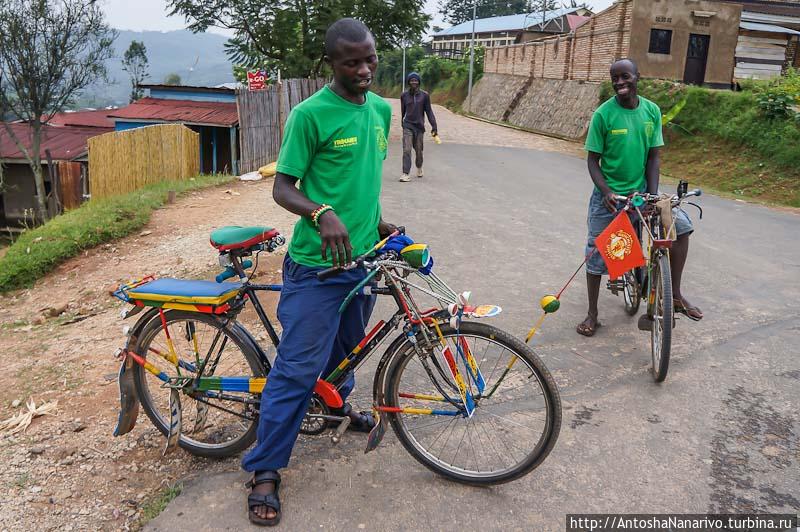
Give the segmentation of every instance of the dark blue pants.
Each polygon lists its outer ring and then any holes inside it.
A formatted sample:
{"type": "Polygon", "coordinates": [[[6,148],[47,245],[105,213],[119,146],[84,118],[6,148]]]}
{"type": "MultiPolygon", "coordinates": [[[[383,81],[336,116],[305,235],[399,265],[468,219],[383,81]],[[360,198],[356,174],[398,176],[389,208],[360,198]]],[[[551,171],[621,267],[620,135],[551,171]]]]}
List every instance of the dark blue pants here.
{"type": "MultiPolygon", "coordinates": [[[[362,269],[349,271],[320,283],[315,274],[322,269],[303,266],[296,263],[287,255],[283,265],[283,286],[278,306],[278,318],[282,326],[282,335],[275,362],[262,395],[256,446],[242,459],[242,467],[247,471],[277,470],[287,466],[318,377],[328,375],[352,350],[365,337],[365,329],[375,304],[375,296],[356,295],[342,314],[338,314],[338,308],[347,295],[367,273],[362,269]]],[[[344,399],[352,391],[355,377],[351,374],[339,391],[344,399]]]]}

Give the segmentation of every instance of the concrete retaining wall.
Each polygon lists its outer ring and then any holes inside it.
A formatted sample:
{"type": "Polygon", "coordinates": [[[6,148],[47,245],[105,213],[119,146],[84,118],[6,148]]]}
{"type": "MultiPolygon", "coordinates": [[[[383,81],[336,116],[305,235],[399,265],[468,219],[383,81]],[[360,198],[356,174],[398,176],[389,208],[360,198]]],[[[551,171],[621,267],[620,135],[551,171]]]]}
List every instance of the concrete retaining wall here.
{"type": "Polygon", "coordinates": [[[585,135],[593,112],[599,104],[600,84],[570,80],[536,79],[521,76],[489,73],[485,73],[473,91],[472,113],[491,120],[503,120],[513,125],[553,135],[574,139],[579,139],[585,135]]]}

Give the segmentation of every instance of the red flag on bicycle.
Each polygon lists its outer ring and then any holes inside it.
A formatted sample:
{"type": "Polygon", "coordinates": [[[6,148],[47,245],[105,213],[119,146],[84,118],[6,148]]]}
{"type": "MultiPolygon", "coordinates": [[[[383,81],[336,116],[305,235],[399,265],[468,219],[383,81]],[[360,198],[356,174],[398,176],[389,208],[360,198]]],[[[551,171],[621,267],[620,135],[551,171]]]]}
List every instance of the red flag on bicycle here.
{"type": "Polygon", "coordinates": [[[606,264],[610,278],[615,279],[621,276],[627,271],[645,264],[644,254],[634,228],[626,212],[622,210],[601,234],[595,238],[595,246],[606,264]]]}

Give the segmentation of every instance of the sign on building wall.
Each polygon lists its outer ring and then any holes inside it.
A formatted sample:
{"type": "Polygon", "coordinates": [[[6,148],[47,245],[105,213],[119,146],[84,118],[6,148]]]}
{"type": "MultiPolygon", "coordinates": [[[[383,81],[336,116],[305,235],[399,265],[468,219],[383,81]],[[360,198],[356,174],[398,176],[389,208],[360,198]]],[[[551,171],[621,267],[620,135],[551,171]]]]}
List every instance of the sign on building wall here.
{"type": "Polygon", "coordinates": [[[254,71],[248,71],[247,73],[248,89],[252,91],[262,90],[266,89],[267,83],[269,78],[266,70],[261,69],[254,71]]]}

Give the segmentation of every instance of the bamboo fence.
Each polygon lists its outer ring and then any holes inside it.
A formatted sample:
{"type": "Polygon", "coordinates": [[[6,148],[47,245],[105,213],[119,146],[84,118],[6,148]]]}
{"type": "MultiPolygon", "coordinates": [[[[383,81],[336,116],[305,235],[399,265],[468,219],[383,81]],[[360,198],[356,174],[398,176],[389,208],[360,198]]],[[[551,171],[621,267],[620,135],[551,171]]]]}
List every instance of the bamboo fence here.
{"type": "Polygon", "coordinates": [[[260,167],[276,160],[282,139],[283,126],[292,108],[325,86],[326,80],[318,78],[316,79],[292,79],[284,80],[278,84],[268,86],[265,90],[253,91],[242,88],[237,90],[237,103],[239,116],[241,149],[241,173],[253,172],[260,167]]]}
{"type": "Polygon", "coordinates": [[[90,191],[92,199],[103,198],[135,191],[147,185],[168,180],[186,180],[199,174],[200,156],[199,134],[180,124],[165,124],[144,127],[125,131],[113,132],[90,138],[88,142],[89,151],[90,191]]]}

